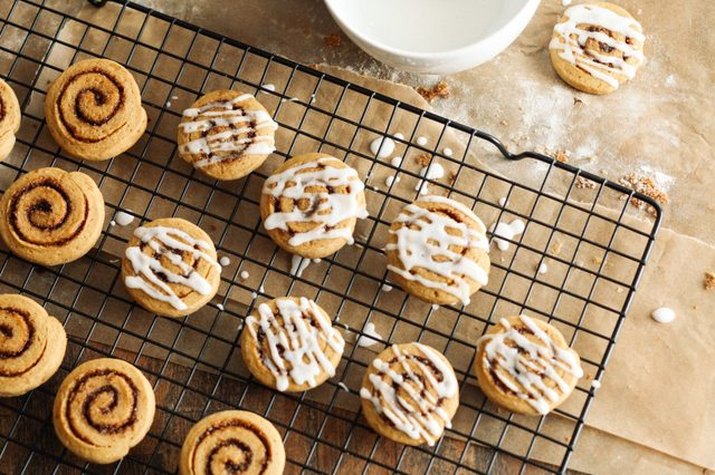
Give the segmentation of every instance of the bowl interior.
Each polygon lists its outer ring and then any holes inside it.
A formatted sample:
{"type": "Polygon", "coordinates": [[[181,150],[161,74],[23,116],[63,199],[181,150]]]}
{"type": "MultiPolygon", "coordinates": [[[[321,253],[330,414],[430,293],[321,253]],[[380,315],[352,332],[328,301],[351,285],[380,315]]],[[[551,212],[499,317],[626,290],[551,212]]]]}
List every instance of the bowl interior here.
{"type": "Polygon", "coordinates": [[[327,5],[344,26],[363,39],[384,49],[408,53],[435,53],[455,50],[476,43],[502,28],[508,22],[527,4],[529,0],[333,0],[326,0],[327,5]]]}

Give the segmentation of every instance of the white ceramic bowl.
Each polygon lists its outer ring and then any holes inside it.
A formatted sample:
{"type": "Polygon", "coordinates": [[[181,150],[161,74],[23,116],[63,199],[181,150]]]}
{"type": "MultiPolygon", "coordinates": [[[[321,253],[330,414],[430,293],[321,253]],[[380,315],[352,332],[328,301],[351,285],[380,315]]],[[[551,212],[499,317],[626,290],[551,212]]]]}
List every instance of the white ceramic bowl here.
{"type": "Polygon", "coordinates": [[[412,72],[430,74],[450,74],[468,69],[488,61],[505,49],[518,37],[534,15],[541,0],[325,0],[328,10],[341,28],[355,43],[372,56],[398,69],[412,72]]]}

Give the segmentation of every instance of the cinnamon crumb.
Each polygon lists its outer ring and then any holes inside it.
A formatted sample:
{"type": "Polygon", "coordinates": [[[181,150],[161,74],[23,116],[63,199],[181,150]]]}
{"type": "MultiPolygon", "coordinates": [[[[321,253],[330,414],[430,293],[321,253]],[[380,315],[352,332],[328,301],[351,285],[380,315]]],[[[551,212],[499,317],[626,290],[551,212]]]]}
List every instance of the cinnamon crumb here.
{"type": "Polygon", "coordinates": [[[569,152],[568,152],[564,150],[556,150],[554,158],[559,162],[564,163],[568,163],[569,161],[569,152]]]}
{"type": "Polygon", "coordinates": [[[325,45],[329,47],[338,48],[341,46],[342,42],[342,38],[339,33],[336,32],[324,37],[324,41],[325,45]]]}
{"type": "Polygon", "coordinates": [[[707,272],[705,273],[704,282],[704,286],[705,290],[715,290],[715,272],[707,272]]]}
{"type": "Polygon", "coordinates": [[[420,165],[424,167],[428,166],[430,162],[432,157],[427,153],[423,153],[415,157],[415,161],[420,165]]]}
{"type": "MultiPolygon", "coordinates": [[[[656,184],[652,178],[644,176],[638,176],[634,173],[623,176],[618,183],[635,191],[643,194],[653,199],[660,204],[666,204],[669,202],[669,198],[666,192],[658,188],[656,184]]],[[[634,197],[630,201],[631,205],[639,209],[643,209],[646,208],[646,204],[642,201],[634,197]]],[[[655,209],[651,206],[647,206],[647,212],[652,215],[655,215],[655,209]]]]}
{"type": "Polygon", "coordinates": [[[437,98],[441,99],[445,99],[449,97],[450,93],[449,86],[445,80],[441,80],[433,86],[429,88],[424,87],[420,86],[416,88],[416,91],[426,100],[431,103],[437,98]]]}
{"type": "Polygon", "coordinates": [[[596,182],[590,180],[582,176],[578,176],[576,179],[575,184],[574,186],[578,189],[593,189],[597,186],[596,182]]]}

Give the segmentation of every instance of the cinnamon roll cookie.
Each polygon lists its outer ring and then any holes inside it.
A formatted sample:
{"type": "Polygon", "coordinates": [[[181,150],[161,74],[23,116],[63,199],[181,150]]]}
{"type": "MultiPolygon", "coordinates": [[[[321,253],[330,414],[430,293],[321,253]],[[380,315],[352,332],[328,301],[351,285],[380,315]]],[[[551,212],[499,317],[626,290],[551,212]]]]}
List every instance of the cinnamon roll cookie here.
{"type": "Polygon", "coordinates": [[[421,299],[434,304],[454,304],[460,302],[465,305],[469,304],[471,295],[488,283],[488,275],[490,268],[489,245],[484,224],[470,209],[458,202],[439,196],[428,196],[404,207],[391,226],[389,239],[385,249],[388,262],[387,268],[392,272],[394,280],[407,292],[421,299]]]}
{"type": "Polygon", "coordinates": [[[578,354],[568,346],[562,334],[555,327],[545,322],[522,315],[499,320],[499,324],[494,327],[479,341],[475,363],[475,372],[481,389],[491,401],[511,411],[524,414],[541,415],[546,414],[565,400],[572,391],[583,374],[578,354]]]}
{"type": "Polygon", "coordinates": [[[247,317],[241,338],[241,351],[243,359],[251,373],[263,384],[281,391],[295,392],[308,390],[321,384],[334,375],[344,350],[345,342],[339,331],[332,326],[331,320],[323,309],[313,301],[306,298],[281,297],[259,305],[252,315],[247,317]]]}
{"type": "Polygon", "coordinates": [[[221,267],[217,261],[217,253],[209,236],[199,227],[179,218],[161,218],[153,221],[135,229],[133,237],[129,242],[122,263],[122,273],[126,287],[133,298],[144,308],[159,315],[177,317],[193,313],[212,299],[219,288],[221,267]]]}
{"type": "Polygon", "coordinates": [[[218,90],[206,94],[193,104],[191,108],[184,110],[183,117],[178,129],[178,138],[179,152],[182,158],[199,170],[214,178],[221,180],[231,180],[244,177],[260,166],[275,149],[274,138],[277,125],[266,110],[252,95],[230,90],[218,90]]]}
{"type": "Polygon", "coordinates": [[[618,89],[620,85],[634,78],[639,67],[644,61],[643,47],[645,39],[641,25],[627,11],[615,5],[603,2],[595,4],[580,4],[569,7],[555,26],[552,39],[549,46],[552,63],[556,72],[566,83],[579,90],[593,94],[608,94],[618,89]]]}
{"type": "Polygon", "coordinates": [[[180,456],[179,471],[180,475],[201,475],[230,473],[238,474],[282,475],[285,464],[285,450],[279,433],[269,421],[251,412],[232,410],[212,414],[201,420],[191,428],[183,444],[180,456]]]}
{"type": "Polygon", "coordinates": [[[0,236],[13,253],[31,262],[49,266],[67,263],[78,259],[84,255],[94,246],[101,234],[105,214],[103,197],[95,182],[88,176],[80,172],[69,172],[56,168],[42,168],[27,173],[11,184],[0,200],[0,236]]]}
{"type": "Polygon", "coordinates": [[[458,383],[452,367],[444,355],[432,348],[420,343],[393,345],[379,354],[366,371],[360,392],[363,412],[370,426],[381,435],[397,442],[409,445],[427,444],[431,446],[440,438],[445,428],[451,428],[451,420],[459,407],[459,392],[458,383]]]}
{"type": "Polygon", "coordinates": [[[67,338],[63,325],[56,319],[48,315],[44,308],[29,298],[19,295],[2,294],[0,298],[0,397],[20,396],[41,385],[54,375],[62,361],[66,350],[67,338]]]}
{"type": "Polygon", "coordinates": [[[147,123],[147,114],[142,107],[140,90],[132,75],[121,65],[111,60],[95,58],[80,61],[71,66],[50,85],[45,101],[45,114],[49,130],[54,139],[66,153],[77,158],[96,161],[109,159],[126,151],[136,143],[145,131],[147,123]]]}
{"type": "Polygon", "coordinates": [[[4,81],[0,78],[0,161],[4,160],[11,152],[16,140],[15,135],[20,128],[21,120],[21,112],[18,100],[12,88],[4,81]]]}
{"type": "Polygon", "coordinates": [[[130,449],[143,440],[152,425],[155,412],[155,396],[151,385],[144,375],[132,365],[119,359],[102,358],[85,362],[74,369],[65,379],[58,390],[53,407],[53,425],[58,438],[69,451],[88,461],[101,464],[113,463],[127,455],[130,449]]]}
{"type": "Polygon", "coordinates": [[[260,209],[265,228],[277,245],[291,253],[310,258],[322,258],[336,252],[345,245],[354,243],[353,233],[357,218],[367,218],[367,214],[363,183],[354,169],[332,156],[320,153],[311,153],[291,158],[278,168],[265,182],[261,196],[260,209]]]}

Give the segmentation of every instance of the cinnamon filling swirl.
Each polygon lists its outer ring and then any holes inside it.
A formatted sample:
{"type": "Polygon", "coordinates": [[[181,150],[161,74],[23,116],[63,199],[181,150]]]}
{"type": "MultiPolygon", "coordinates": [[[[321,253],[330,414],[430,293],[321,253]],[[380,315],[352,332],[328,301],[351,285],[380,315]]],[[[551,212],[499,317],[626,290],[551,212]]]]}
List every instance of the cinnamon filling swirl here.
{"type": "Polygon", "coordinates": [[[4,337],[0,347],[0,360],[7,362],[25,357],[30,360],[20,366],[16,364],[11,366],[0,365],[0,377],[16,377],[21,376],[31,370],[42,360],[47,344],[38,347],[37,329],[28,312],[14,307],[1,307],[0,312],[0,333],[4,337]]]}

